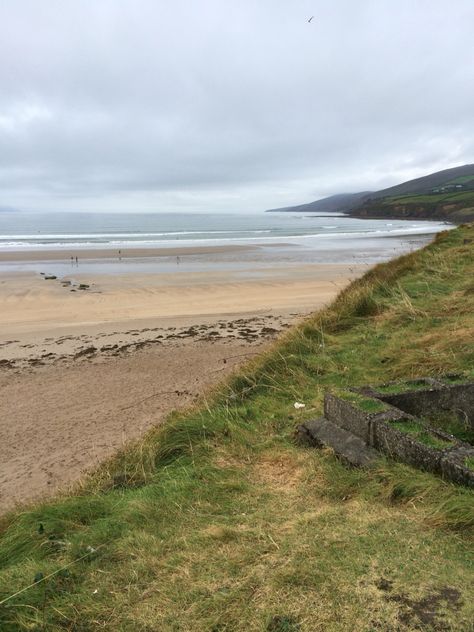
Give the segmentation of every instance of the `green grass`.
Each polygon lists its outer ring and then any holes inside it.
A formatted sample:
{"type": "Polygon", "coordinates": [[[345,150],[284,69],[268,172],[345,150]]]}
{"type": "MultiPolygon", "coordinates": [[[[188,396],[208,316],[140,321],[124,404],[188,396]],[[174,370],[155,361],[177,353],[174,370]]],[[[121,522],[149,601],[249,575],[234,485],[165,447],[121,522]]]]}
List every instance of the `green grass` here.
{"type": "Polygon", "coordinates": [[[470,469],[474,470],[474,457],[469,457],[465,459],[465,466],[470,469]]]}
{"type": "Polygon", "coordinates": [[[467,175],[465,176],[460,176],[446,183],[447,184],[462,184],[474,181],[474,175],[467,175]]]}
{"type": "Polygon", "coordinates": [[[388,406],[383,402],[377,399],[369,397],[350,391],[338,391],[336,394],[341,398],[349,402],[364,412],[369,413],[377,413],[382,412],[388,409],[388,406]]]}
{"type": "Polygon", "coordinates": [[[376,388],[377,391],[383,394],[400,394],[409,391],[430,389],[430,385],[423,381],[419,380],[409,380],[411,381],[406,381],[389,384],[377,385],[376,388]]]}
{"type": "Polygon", "coordinates": [[[441,377],[442,381],[451,384],[463,384],[468,382],[474,379],[474,372],[470,371],[463,374],[455,374],[445,375],[441,377]]]}
{"type": "Polygon", "coordinates": [[[445,203],[468,202],[472,201],[474,204],[474,191],[452,191],[448,192],[413,195],[407,195],[392,197],[388,197],[384,199],[383,203],[388,205],[399,204],[421,204],[425,203],[434,204],[445,203]]]}
{"type": "Polygon", "coordinates": [[[439,602],[434,613],[436,629],[456,631],[472,629],[474,491],[450,484],[433,475],[381,458],[378,466],[369,472],[347,469],[328,451],[295,446],[294,429],[301,421],[321,414],[324,391],[466,371],[474,365],[474,248],[463,240],[474,237],[474,227],[463,227],[439,236],[428,248],[373,269],[341,293],[331,306],[290,331],[278,344],[208,395],[194,410],[179,413],[116,456],[78,486],[75,492],[6,516],[0,526],[0,602],[25,587],[29,587],[0,606],[1,632],[22,630],[75,631],[251,631],[287,629],[302,632],[356,630],[363,632],[429,629],[420,618],[420,608],[444,587],[459,594],[459,599],[439,602]],[[295,412],[293,402],[304,401],[307,408],[295,412]],[[46,580],[33,583],[40,572],[46,580]],[[391,590],[380,588],[389,579],[391,590]]]}
{"type": "Polygon", "coordinates": [[[429,447],[437,449],[444,449],[453,445],[452,441],[444,439],[427,430],[423,423],[417,420],[412,420],[406,421],[403,420],[399,421],[393,421],[389,424],[402,432],[411,436],[417,441],[429,447]]]}
{"type": "Polygon", "coordinates": [[[474,445],[474,431],[472,426],[462,413],[455,411],[440,411],[438,412],[423,416],[422,420],[431,426],[454,436],[460,440],[474,445]]]}

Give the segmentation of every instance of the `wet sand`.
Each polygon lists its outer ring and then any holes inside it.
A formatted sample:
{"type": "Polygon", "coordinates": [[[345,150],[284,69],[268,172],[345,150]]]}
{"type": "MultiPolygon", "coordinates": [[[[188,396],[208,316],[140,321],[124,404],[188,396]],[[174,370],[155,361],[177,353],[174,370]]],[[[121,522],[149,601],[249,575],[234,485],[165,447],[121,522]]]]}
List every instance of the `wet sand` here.
{"type": "MultiPolygon", "coordinates": [[[[44,249],[32,250],[0,250],[0,262],[47,261],[69,261],[71,257],[77,257],[83,260],[117,259],[119,255],[119,249],[103,248],[92,249],[62,248],[48,250],[44,249]]],[[[261,246],[257,245],[240,245],[180,247],[144,248],[128,248],[120,251],[122,259],[128,259],[185,256],[235,253],[258,250],[261,246]]],[[[275,247],[287,245],[280,242],[275,247]]],[[[274,244],[267,244],[266,247],[272,247],[274,244]]]]}

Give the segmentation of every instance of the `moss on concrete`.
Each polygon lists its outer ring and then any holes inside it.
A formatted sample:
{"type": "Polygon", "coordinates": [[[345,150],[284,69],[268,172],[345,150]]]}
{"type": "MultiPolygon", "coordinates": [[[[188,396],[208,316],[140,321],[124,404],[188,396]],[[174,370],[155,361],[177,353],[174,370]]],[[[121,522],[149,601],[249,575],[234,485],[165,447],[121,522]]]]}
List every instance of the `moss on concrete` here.
{"type": "Polygon", "coordinates": [[[437,449],[445,449],[451,446],[454,442],[448,439],[445,439],[429,431],[420,421],[415,419],[406,421],[404,420],[390,422],[391,425],[402,432],[411,435],[416,440],[425,445],[437,449]]]}

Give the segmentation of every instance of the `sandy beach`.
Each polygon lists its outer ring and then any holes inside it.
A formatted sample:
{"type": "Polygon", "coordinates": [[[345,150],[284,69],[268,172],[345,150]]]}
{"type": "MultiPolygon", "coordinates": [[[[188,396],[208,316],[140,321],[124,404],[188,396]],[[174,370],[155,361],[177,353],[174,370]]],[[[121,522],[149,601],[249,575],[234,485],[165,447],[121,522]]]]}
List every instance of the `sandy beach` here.
{"type": "MultiPolygon", "coordinates": [[[[30,271],[0,273],[0,441],[3,449],[0,465],[0,512],[66,487],[131,439],[135,439],[152,426],[160,423],[171,410],[188,406],[231,371],[264,348],[292,323],[330,301],[350,280],[366,271],[367,265],[319,264],[311,265],[262,267],[241,272],[216,268],[206,272],[187,272],[177,266],[174,273],[87,274],[76,268],[71,274],[53,279],[30,271]]],[[[38,260],[38,253],[2,254],[4,261],[38,260]]],[[[192,254],[218,257],[231,251],[227,247],[213,247],[192,254]]],[[[125,252],[123,257],[161,256],[155,253],[125,252]]],[[[106,250],[95,258],[108,258],[106,250]]]]}
{"type": "MultiPolygon", "coordinates": [[[[47,249],[24,251],[26,250],[0,251],[0,262],[37,261],[68,261],[72,257],[78,257],[82,260],[118,259],[119,250],[107,248],[70,248],[66,249],[47,249]]],[[[120,251],[122,259],[128,259],[185,256],[219,254],[225,254],[250,251],[259,249],[258,245],[235,245],[216,246],[207,246],[152,248],[128,248],[120,251]]],[[[285,244],[280,243],[275,246],[280,247],[285,244]]]]}

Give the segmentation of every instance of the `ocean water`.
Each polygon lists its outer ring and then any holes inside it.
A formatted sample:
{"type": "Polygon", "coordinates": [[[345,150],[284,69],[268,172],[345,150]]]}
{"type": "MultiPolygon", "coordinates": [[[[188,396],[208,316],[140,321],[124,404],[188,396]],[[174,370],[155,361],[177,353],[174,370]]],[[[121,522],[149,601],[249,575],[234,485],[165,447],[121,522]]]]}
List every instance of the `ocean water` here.
{"type": "Polygon", "coordinates": [[[281,240],[303,243],[307,240],[328,240],[341,245],[344,239],[412,235],[433,233],[446,228],[445,223],[396,220],[361,220],[338,214],[259,213],[251,214],[143,213],[43,213],[1,212],[0,217],[0,250],[66,249],[97,248],[157,247],[213,244],[218,245],[251,243],[257,241],[263,244],[281,240]]]}
{"type": "MultiPolygon", "coordinates": [[[[3,252],[33,251],[37,253],[36,262],[0,262],[0,273],[15,270],[31,270],[67,274],[71,256],[81,256],[81,250],[110,249],[110,260],[84,260],[81,264],[81,271],[111,273],[132,271],[156,272],[156,263],[148,258],[122,259],[118,268],[118,250],[124,251],[128,248],[183,248],[201,246],[248,245],[254,249],[202,256],[190,254],[181,257],[181,271],[205,270],[218,264],[221,269],[245,269],[273,265],[279,266],[313,263],[376,263],[421,246],[436,233],[449,227],[441,222],[390,220],[362,220],[337,214],[261,213],[230,214],[166,213],[46,213],[2,212],[0,216],[0,260],[3,252]],[[41,253],[46,250],[64,251],[64,262],[41,263],[41,253]]],[[[160,257],[160,272],[175,271],[176,256],[160,257]]]]}

